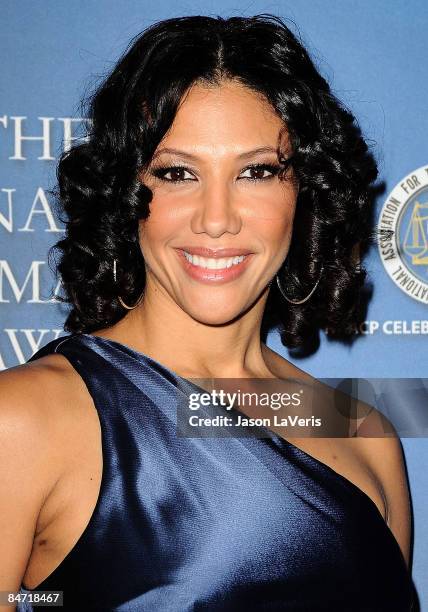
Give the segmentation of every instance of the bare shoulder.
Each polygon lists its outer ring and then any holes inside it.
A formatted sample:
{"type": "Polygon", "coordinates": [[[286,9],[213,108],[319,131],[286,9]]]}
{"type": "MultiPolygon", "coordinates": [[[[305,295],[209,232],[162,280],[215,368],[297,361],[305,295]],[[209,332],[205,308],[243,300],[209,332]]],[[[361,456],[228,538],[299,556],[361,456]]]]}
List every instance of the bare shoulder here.
{"type": "Polygon", "coordinates": [[[357,446],[359,452],[381,483],[385,495],[387,510],[387,523],[398,541],[408,566],[410,561],[411,532],[412,528],[410,493],[404,454],[401,442],[392,423],[383,414],[373,407],[361,402],[359,407],[364,416],[359,419],[360,423],[356,431],[356,437],[351,440],[357,446]]]}
{"type": "Polygon", "coordinates": [[[67,427],[73,420],[73,413],[76,409],[76,400],[84,397],[84,385],[77,373],[65,357],[59,354],[50,354],[38,359],[0,372],[0,434],[4,451],[9,446],[16,451],[10,454],[17,458],[16,448],[29,453],[34,458],[39,450],[41,457],[52,459],[52,454],[61,443],[61,439],[65,437],[67,427]]]}
{"type": "Polygon", "coordinates": [[[313,376],[296,366],[264,344],[262,344],[262,352],[268,367],[274,376],[281,378],[286,378],[290,377],[295,378],[302,382],[312,384],[318,381],[313,376]]]}
{"type": "Polygon", "coordinates": [[[18,418],[31,415],[38,416],[49,404],[50,394],[68,372],[63,355],[52,354],[24,364],[16,366],[0,372],[0,405],[2,418],[14,417],[18,418]]]}
{"type": "Polygon", "coordinates": [[[77,394],[82,393],[84,385],[80,377],[70,363],[63,355],[55,353],[47,355],[21,365],[16,366],[0,372],[0,410],[2,418],[44,418],[44,423],[48,425],[60,416],[64,405],[72,404],[77,394]]]}

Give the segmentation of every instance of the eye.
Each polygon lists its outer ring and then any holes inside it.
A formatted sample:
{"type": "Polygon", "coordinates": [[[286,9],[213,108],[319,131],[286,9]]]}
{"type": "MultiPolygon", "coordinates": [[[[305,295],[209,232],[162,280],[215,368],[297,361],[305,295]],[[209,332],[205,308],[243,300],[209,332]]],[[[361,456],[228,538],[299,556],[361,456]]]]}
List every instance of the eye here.
{"type": "Polygon", "coordinates": [[[171,166],[169,167],[159,167],[152,170],[151,173],[154,176],[165,182],[170,182],[174,183],[188,181],[197,179],[191,178],[186,178],[185,175],[186,173],[192,177],[193,175],[183,166],[171,166]],[[171,177],[167,178],[168,173],[171,177]]]}
{"type": "Polygon", "coordinates": [[[252,180],[252,181],[267,180],[272,178],[278,174],[282,166],[270,164],[254,164],[248,167],[243,171],[251,174],[248,176],[242,176],[242,178],[252,180]]]}

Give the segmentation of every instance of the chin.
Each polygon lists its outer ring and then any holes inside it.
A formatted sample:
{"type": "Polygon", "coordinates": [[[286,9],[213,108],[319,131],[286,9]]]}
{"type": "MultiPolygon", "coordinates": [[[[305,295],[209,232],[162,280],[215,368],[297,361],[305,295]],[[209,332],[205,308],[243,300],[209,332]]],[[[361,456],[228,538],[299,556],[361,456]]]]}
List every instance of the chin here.
{"type": "Polygon", "coordinates": [[[230,323],[244,313],[244,308],[238,308],[240,307],[233,308],[229,305],[222,308],[216,307],[212,305],[204,308],[201,307],[197,308],[193,303],[192,307],[182,305],[183,310],[193,319],[198,322],[205,325],[225,325],[230,323]]]}

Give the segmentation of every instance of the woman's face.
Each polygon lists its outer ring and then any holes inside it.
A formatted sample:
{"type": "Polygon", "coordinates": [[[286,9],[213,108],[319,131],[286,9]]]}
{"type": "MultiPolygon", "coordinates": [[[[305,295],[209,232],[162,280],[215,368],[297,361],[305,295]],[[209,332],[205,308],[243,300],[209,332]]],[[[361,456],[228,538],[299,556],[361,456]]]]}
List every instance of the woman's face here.
{"type": "MultiPolygon", "coordinates": [[[[267,287],[287,255],[290,243],[298,188],[291,166],[282,181],[277,175],[280,168],[276,151],[280,137],[284,144],[284,124],[267,103],[251,90],[228,80],[218,87],[193,86],[180,106],[170,130],[159,145],[149,167],[140,179],[154,192],[148,219],[140,221],[140,243],[146,265],[147,279],[146,295],[155,290],[160,291],[196,320],[206,324],[223,324],[235,319],[263,296],[267,297],[267,287]]],[[[284,159],[290,155],[289,142],[285,139],[284,159]]]]}

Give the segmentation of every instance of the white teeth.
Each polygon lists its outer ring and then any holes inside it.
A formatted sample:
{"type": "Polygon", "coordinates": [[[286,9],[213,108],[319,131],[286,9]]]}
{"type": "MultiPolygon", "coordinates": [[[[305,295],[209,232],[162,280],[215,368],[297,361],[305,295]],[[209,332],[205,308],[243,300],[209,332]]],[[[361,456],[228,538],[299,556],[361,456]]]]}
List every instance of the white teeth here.
{"type": "Polygon", "coordinates": [[[183,251],[187,260],[194,265],[204,268],[213,269],[224,269],[229,268],[233,265],[236,265],[240,263],[244,260],[246,256],[238,256],[227,258],[206,258],[201,256],[193,255],[185,251],[183,251]]]}

